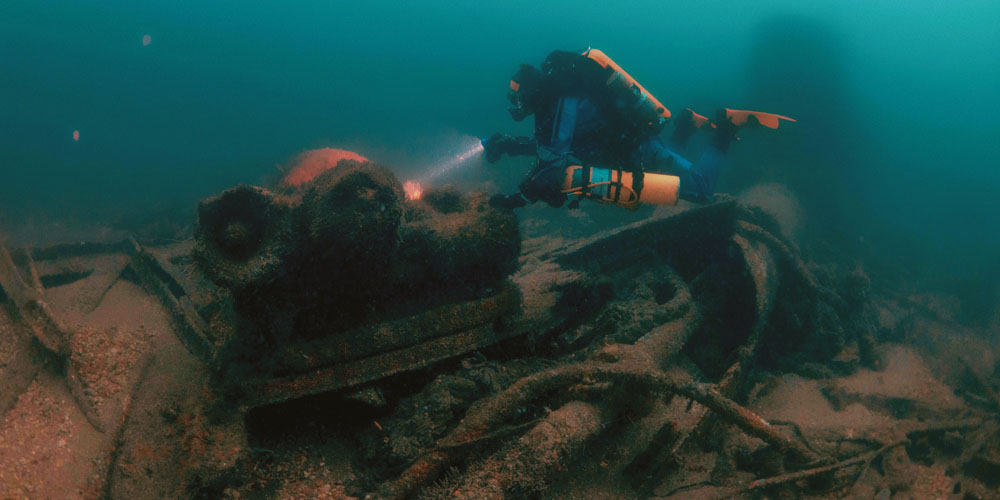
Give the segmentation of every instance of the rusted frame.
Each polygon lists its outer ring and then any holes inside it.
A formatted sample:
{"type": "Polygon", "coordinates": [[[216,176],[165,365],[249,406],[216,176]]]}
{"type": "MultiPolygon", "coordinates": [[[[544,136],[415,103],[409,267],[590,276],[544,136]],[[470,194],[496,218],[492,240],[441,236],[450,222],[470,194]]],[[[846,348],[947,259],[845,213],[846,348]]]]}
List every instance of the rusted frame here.
{"type": "MultiPolygon", "coordinates": [[[[0,287],[13,305],[22,322],[31,330],[36,339],[47,349],[61,357],[68,355],[68,347],[69,337],[66,330],[52,315],[48,305],[43,299],[43,290],[27,283],[22,276],[9,252],[5,246],[0,245],[0,287]]],[[[27,257],[27,265],[29,269],[34,268],[29,254],[27,257]]],[[[38,274],[32,270],[28,276],[38,274]]]]}
{"type": "Polygon", "coordinates": [[[189,352],[210,366],[217,368],[217,350],[212,343],[208,325],[183,293],[178,294],[172,289],[180,287],[175,283],[170,283],[163,278],[171,276],[159,263],[156,258],[144,250],[136,240],[130,238],[126,252],[130,258],[129,267],[135,274],[143,288],[160,302],[168,312],[171,323],[178,338],[189,352]]]}

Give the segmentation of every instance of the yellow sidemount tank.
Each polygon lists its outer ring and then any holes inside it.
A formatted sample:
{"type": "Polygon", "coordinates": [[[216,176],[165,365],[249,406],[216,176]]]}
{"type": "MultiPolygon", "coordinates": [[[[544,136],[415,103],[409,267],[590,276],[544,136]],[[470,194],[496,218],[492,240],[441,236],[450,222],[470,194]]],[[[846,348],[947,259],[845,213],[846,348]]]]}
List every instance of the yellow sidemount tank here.
{"type": "Polygon", "coordinates": [[[636,186],[634,173],[617,169],[577,166],[567,167],[562,192],[571,195],[575,195],[602,203],[613,204],[632,210],[638,209],[639,204],[675,205],[678,199],[679,177],[664,174],[644,173],[641,186],[636,186]]]}

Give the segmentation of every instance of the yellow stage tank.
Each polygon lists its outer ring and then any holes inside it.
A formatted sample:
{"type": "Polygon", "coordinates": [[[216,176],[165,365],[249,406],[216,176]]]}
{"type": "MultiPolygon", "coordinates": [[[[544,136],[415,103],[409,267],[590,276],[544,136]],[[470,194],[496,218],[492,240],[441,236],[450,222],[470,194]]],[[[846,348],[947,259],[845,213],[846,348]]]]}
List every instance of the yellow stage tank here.
{"type": "Polygon", "coordinates": [[[679,177],[664,174],[644,173],[641,189],[634,185],[635,177],[633,173],[617,169],[577,166],[567,167],[562,192],[571,195],[575,195],[602,203],[614,204],[634,211],[641,204],[666,205],[675,205],[678,199],[679,177]]]}

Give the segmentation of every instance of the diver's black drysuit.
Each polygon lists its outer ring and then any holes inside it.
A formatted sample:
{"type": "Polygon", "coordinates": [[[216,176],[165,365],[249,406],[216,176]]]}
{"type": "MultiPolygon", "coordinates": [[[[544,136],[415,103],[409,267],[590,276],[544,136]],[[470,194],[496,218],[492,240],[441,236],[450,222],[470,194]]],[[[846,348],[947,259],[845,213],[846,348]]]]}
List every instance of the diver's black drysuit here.
{"type": "MultiPolygon", "coordinates": [[[[735,136],[735,130],[726,119],[697,164],[693,164],[659,141],[658,135],[662,127],[650,127],[647,120],[629,113],[630,107],[605,89],[605,69],[589,58],[574,52],[554,51],[543,64],[541,74],[532,95],[511,97],[517,108],[511,110],[516,119],[535,114],[534,136],[530,138],[495,134],[483,142],[489,162],[495,162],[504,153],[511,155],[536,155],[536,164],[519,186],[520,194],[494,197],[495,204],[512,208],[541,200],[557,208],[567,200],[562,188],[567,166],[576,165],[609,167],[639,173],[635,188],[641,189],[641,171],[655,171],[680,176],[679,198],[701,202],[711,197],[728,145],[735,136]]],[[[683,148],[694,129],[690,116],[682,115],[671,141],[673,148],[683,148]]],[[[514,79],[526,79],[523,74],[529,66],[523,66],[514,79]]],[[[511,85],[520,87],[515,93],[526,90],[513,79],[511,85]]]]}

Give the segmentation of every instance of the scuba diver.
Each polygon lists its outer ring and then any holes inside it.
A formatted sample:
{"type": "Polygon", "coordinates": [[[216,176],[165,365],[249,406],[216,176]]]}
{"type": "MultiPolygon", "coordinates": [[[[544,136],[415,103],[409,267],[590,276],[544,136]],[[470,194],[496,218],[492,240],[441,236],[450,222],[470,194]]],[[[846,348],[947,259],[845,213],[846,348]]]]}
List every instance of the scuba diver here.
{"type": "Polygon", "coordinates": [[[795,121],[786,117],[761,112],[721,109],[713,121],[686,108],[680,113],[668,146],[657,137],[671,116],[670,111],[600,50],[588,49],[581,53],[555,50],[544,61],[540,70],[530,65],[521,65],[510,81],[510,114],[516,122],[535,115],[534,137],[518,137],[497,133],[482,141],[488,163],[494,163],[504,155],[536,155],[536,163],[514,194],[493,196],[490,201],[493,206],[510,209],[541,201],[558,208],[572,195],[571,209],[578,206],[580,199],[585,198],[635,209],[640,203],[675,204],[678,198],[696,202],[707,202],[711,197],[727,151],[741,126],[762,125],[777,129],[779,119],[795,121]],[[685,147],[695,130],[711,128],[708,148],[695,164],[674,152],[685,147]]]}

